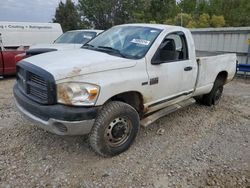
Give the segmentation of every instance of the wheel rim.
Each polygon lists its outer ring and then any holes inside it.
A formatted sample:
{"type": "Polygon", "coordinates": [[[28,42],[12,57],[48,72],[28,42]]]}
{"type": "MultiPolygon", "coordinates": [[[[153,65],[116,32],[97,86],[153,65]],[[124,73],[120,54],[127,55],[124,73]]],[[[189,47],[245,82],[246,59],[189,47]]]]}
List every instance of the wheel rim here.
{"type": "Polygon", "coordinates": [[[112,147],[116,147],[120,146],[126,142],[130,136],[131,135],[132,125],[131,121],[127,118],[123,117],[119,117],[115,119],[109,124],[105,130],[104,135],[104,137],[107,143],[112,147]]]}
{"type": "Polygon", "coordinates": [[[214,98],[214,103],[215,105],[218,104],[220,99],[222,95],[223,89],[223,87],[220,87],[216,90],[214,98]]]}

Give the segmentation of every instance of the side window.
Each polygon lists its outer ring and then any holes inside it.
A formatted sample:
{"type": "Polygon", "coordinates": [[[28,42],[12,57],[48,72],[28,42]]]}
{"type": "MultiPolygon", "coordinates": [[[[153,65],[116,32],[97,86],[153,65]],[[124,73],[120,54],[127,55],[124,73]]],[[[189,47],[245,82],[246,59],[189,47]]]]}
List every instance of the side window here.
{"type": "Polygon", "coordinates": [[[177,32],[179,33],[174,33],[170,34],[167,36],[166,37],[161,44],[154,57],[154,60],[161,62],[176,61],[178,61],[188,59],[188,51],[187,44],[185,36],[182,32],[177,32]]]}

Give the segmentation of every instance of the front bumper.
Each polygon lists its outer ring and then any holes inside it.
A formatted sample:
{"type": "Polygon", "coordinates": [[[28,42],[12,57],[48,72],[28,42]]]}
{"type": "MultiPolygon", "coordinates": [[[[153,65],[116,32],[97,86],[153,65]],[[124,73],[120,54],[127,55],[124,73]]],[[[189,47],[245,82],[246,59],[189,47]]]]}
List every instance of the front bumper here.
{"type": "Polygon", "coordinates": [[[16,105],[18,109],[24,117],[31,121],[36,125],[41,128],[55,134],[60,135],[83,135],[88,134],[91,130],[93,125],[99,108],[97,107],[72,107],[58,104],[54,105],[42,105],[35,102],[29,99],[19,91],[17,85],[15,85],[13,91],[15,99],[16,105]]]}

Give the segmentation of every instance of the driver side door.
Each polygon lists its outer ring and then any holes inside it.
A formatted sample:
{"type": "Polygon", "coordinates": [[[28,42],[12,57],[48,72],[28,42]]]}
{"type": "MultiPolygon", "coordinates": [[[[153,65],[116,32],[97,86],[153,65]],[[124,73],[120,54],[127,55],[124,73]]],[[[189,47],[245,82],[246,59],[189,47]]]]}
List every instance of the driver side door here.
{"type": "Polygon", "coordinates": [[[196,79],[194,75],[192,67],[194,62],[191,60],[189,58],[187,41],[184,33],[180,32],[175,32],[167,35],[164,39],[150,62],[149,61],[147,69],[150,81],[149,86],[152,99],[148,105],[149,111],[150,112],[157,110],[178,102],[187,98],[192,94],[196,79]]]}

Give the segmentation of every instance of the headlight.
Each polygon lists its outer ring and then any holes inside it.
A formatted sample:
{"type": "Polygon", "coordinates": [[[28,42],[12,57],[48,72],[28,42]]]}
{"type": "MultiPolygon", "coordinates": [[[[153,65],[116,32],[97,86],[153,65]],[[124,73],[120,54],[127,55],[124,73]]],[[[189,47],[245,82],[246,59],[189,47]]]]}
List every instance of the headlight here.
{"type": "Polygon", "coordinates": [[[58,103],[67,104],[67,105],[84,106],[88,106],[95,105],[99,92],[99,86],[86,83],[70,82],[66,83],[62,83],[57,85],[57,99],[58,103]]]}

